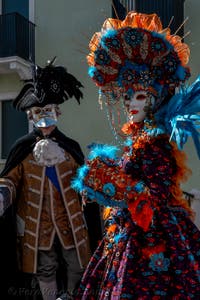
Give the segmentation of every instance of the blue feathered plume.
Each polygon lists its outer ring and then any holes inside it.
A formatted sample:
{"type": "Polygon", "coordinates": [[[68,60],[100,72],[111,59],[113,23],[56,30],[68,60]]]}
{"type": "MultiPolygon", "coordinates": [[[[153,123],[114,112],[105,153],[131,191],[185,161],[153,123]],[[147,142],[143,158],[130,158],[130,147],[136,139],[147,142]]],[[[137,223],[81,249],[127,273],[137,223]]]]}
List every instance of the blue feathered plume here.
{"type": "Polygon", "coordinates": [[[120,149],[116,146],[105,144],[98,144],[92,143],[94,144],[89,145],[89,149],[92,151],[89,153],[88,160],[92,160],[96,158],[96,157],[100,157],[102,160],[107,159],[111,159],[115,160],[117,159],[117,155],[116,155],[119,150],[120,149]]]}
{"type": "Polygon", "coordinates": [[[170,135],[170,139],[176,142],[179,149],[182,149],[184,145],[187,141],[188,137],[192,137],[200,160],[200,131],[199,133],[200,124],[200,75],[193,84],[187,87],[181,89],[180,92],[172,97],[167,104],[166,104],[161,108],[158,111],[155,115],[156,122],[158,127],[158,131],[166,133],[170,135]]]}
{"type": "Polygon", "coordinates": [[[76,177],[72,179],[71,184],[71,186],[75,191],[80,193],[81,192],[84,190],[84,181],[83,181],[87,174],[89,170],[89,168],[85,163],[84,165],[78,168],[77,172],[76,177]]]}

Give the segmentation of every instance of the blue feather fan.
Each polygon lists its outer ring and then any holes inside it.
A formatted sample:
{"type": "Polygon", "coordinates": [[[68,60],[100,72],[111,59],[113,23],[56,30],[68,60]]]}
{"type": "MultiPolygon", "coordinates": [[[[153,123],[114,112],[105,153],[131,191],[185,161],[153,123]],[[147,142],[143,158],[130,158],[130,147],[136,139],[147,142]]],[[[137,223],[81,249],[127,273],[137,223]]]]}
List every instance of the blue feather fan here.
{"type": "Polygon", "coordinates": [[[199,133],[200,124],[200,75],[195,82],[191,86],[183,88],[175,95],[170,99],[168,103],[161,107],[157,113],[155,113],[155,118],[158,128],[156,128],[152,134],[155,134],[155,130],[159,133],[164,132],[170,135],[170,139],[176,142],[179,149],[182,149],[184,145],[187,141],[188,137],[192,137],[200,160],[200,131],[199,133]]]}

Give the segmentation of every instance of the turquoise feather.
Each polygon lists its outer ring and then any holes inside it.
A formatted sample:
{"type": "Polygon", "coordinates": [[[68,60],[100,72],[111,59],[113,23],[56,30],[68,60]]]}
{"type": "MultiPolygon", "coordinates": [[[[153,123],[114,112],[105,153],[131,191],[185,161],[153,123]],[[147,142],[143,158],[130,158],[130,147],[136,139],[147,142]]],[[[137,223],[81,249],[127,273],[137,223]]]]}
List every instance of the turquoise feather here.
{"type": "MultiPolygon", "coordinates": [[[[200,134],[199,130],[200,126],[200,114],[199,116],[200,108],[200,75],[195,82],[191,85],[187,87],[181,89],[180,92],[173,96],[169,101],[169,102],[159,109],[155,116],[157,127],[157,134],[159,131],[169,134],[171,140],[176,142],[179,149],[183,150],[182,149],[184,145],[187,141],[190,136],[193,140],[197,153],[200,159],[200,134]]],[[[155,130],[151,133],[155,135],[155,130]]]]}

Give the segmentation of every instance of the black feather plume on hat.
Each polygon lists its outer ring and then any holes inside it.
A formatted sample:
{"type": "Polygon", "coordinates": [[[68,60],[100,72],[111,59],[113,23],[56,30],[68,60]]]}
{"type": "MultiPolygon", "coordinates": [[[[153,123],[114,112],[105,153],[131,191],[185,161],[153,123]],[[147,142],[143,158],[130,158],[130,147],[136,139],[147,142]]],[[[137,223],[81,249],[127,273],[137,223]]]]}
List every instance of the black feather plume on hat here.
{"type": "MultiPolygon", "coordinates": [[[[66,68],[62,66],[53,66],[52,60],[46,67],[42,68],[38,66],[34,66],[33,71],[33,79],[25,81],[23,86],[19,94],[13,101],[13,105],[17,110],[24,111],[32,107],[36,106],[43,107],[48,104],[60,104],[69,99],[74,97],[80,105],[80,99],[83,98],[83,94],[80,88],[84,86],[71,74],[67,72],[66,68]]],[[[53,61],[56,59],[54,57],[53,61]]]]}

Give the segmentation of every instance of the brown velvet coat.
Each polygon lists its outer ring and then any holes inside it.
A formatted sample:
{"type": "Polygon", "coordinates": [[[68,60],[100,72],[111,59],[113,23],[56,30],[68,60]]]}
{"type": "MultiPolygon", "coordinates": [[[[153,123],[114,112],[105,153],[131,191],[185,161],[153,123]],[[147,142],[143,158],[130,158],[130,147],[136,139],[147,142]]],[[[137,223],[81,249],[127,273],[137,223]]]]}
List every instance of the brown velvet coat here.
{"type": "Polygon", "coordinates": [[[70,184],[72,178],[75,174],[78,165],[69,153],[65,152],[66,160],[60,163],[55,166],[58,180],[61,190],[61,195],[52,183],[45,175],[45,171],[46,167],[38,165],[31,153],[19,164],[8,173],[5,177],[0,180],[4,182],[12,183],[16,191],[16,198],[12,200],[16,201],[17,211],[18,247],[20,267],[23,272],[37,273],[37,257],[38,249],[47,250],[51,248],[55,234],[57,234],[64,249],[76,248],[81,268],[87,265],[90,255],[88,236],[84,218],[79,201],[78,196],[75,191],[71,189],[70,184]]]}

